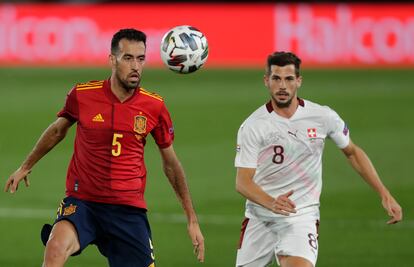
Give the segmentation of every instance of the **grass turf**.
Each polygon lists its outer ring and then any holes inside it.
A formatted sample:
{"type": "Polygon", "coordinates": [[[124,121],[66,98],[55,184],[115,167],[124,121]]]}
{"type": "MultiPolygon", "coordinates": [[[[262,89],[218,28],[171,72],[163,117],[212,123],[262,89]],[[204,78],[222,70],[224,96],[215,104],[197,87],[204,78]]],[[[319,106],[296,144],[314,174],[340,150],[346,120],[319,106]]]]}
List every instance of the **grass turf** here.
{"type": "MultiPolygon", "coordinates": [[[[329,106],[336,110],[349,125],[353,141],[364,148],[374,163],[384,182],[399,201],[405,212],[405,222],[392,226],[384,225],[387,217],[376,194],[362,181],[346,162],[344,155],[328,140],[324,156],[324,187],[321,200],[320,248],[318,266],[410,266],[414,232],[413,198],[414,181],[409,167],[412,161],[414,127],[412,122],[414,91],[412,70],[303,70],[304,81],[299,93],[301,97],[329,106]]],[[[268,95],[262,83],[262,70],[221,70],[205,69],[190,75],[179,75],[166,70],[149,69],[144,73],[143,86],[164,96],[173,118],[176,133],[175,148],[185,168],[193,199],[206,240],[206,263],[202,266],[234,266],[240,226],[243,216],[244,200],[234,189],[235,170],[233,166],[237,130],[242,121],[260,105],[267,101],[268,95]]],[[[96,69],[4,69],[0,70],[1,87],[0,91],[0,117],[1,127],[0,150],[2,184],[19,165],[48,124],[54,120],[56,112],[62,107],[66,93],[74,83],[106,78],[110,75],[108,70],[96,69]]],[[[21,187],[16,195],[0,194],[0,266],[9,267],[41,266],[43,251],[38,234],[43,223],[52,222],[55,210],[64,194],[64,182],[67,165],[72,153],[74,129],[72,129],[65,140],[36,165],[31,176],[31,188],[21,187]]],[[[162,172],[160,159],[156,147],[149,136],[145,156],[148,169],[147,197],[150,218],[158,267],[197,266],[178,201],[162,172]]],[[[106,266],[106,261],[94,247],[89,247],[78,257],[71,258],[66,267],[91,267],[106,266]]]]}

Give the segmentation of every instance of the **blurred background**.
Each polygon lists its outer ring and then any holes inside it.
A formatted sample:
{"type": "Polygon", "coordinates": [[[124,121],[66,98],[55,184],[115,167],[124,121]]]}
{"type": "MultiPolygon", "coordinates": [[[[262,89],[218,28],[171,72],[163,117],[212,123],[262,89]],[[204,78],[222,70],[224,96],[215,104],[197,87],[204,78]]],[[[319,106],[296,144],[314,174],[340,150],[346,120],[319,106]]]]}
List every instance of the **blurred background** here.
{"type": "MultiPolygon", "coordinates": [[[[385,183],[404,209],[404,222],[391,226],[386,225],[387,215],[382,208],[380,199],[358,176],[347,163],[341,152],[328,139],[324,156],[324,185],[321,201],[320,245],[318,266],[413,266],[414,228],[413,201],[414,181],[411,174],[414,128],[412,120],[414,93],[414,4],[333,3],[230,3],[185,2],[119,3],[104,1],[93,1],[81,4],[74,1],[11,1],[0,3],[0,174],[3,185],[11,173],[17,169],[42,132],[54,119],[64,103],[66,94],[75,83],[109,78],[110,74],[108,59],[111,37],[119,28],[134,27],[148,33],[147,64],[142,83],[143,88],[163,95],[171,113],[176,133],[175,148],[186,170],[193,199],[206,240],[206,261],[203,266],[234,266],[244,208],[244,200],[235,190],[235,174],[234,161],[237,131],[242,121],[269,98],[262,81],[266,56],[276,50],[294,51],[303,61],[303,83],[298,96],[329,106],[337,111],[349,125],[352,139],[368,153],[385,183]],[[165,32],[178,25],[191,25],[201,30],[207,36],[210,51],[207,63],[200,71],[186,75],[175,74],[162,65],[159,53],[160,41],[165,32]]],[[[20,187],[17,194],[0,193],[0,267],[42,266],[43,248],[39,238],[42,224],[53,222],[55,211],[64,195],[66,168],[73,152],[74,126],[65,140],[36,165],[30,177],[31,188],[20,187]]],[[[163,174],[157,148],[149,136],[145,155],[148,172],[146,197],[149,207],[148,216],[152,227],[157,267],[198,266],[186,230],[185,218],[171,187],[163,174]]],[[[106,261],[92,245],[78,257],[70,258],[66,267],[107,267],[106,261]]]]}

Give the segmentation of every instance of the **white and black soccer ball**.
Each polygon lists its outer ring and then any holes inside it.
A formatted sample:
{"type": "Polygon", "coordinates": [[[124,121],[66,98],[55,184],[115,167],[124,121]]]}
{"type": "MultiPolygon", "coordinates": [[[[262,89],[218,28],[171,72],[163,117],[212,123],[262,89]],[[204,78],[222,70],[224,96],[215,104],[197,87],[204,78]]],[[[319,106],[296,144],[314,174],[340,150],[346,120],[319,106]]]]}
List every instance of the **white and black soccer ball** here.
{"type": "Polygon", "coordinates": [[[161,58],[164,63],[169,69],[179,73],[185,74],[195,72],[203,66],[208,57],[208,45],[206,37],[201,31],[194,27],[186,25],[182,25],[173,28],[166,33],[162,39],[161,44],[161,58]]]}

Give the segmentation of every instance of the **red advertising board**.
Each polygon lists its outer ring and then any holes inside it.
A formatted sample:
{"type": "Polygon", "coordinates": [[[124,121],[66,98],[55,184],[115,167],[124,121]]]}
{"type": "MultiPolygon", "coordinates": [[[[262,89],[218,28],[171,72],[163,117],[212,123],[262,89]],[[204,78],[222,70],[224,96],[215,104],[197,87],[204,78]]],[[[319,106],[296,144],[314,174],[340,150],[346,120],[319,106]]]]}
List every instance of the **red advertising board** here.
{"type": "Polygon", "coordinates": [[[111,36],[120,28],[134,27],[148,33],[147,51],[148,65],[153,66],[160,65],[161,61],[159,53],[160,41],[165,32],[178,25],[191,25],[201,30],[207,36],[210,52],[206,67],[224,66],[235,67],[263,67],[267,54],[277,50],[294,51],[303,59],[304,65],[311,67],[330,66],[361,67],[367,66],[384,67],[391,66],[414,67],[414,4],[384,4],[380,5],[358,4],[220,4],[191,4],[187,3],[175,4],[159,3],[157,4],[107,4],[103,5],[25,4],[16,5],[8,4],[0,4],[0,65],[49,65],[54,66],[77,65],[103,65],[107,64],[111,36]]]}

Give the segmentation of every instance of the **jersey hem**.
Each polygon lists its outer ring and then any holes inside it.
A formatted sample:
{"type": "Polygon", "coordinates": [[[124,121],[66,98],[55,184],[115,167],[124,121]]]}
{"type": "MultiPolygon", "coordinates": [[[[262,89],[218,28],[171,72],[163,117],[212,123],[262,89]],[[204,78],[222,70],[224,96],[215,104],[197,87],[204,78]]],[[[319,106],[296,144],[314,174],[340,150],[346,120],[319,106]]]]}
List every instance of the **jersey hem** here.
{"type": "Polygon", "coordinates": [[[116,205],[121,205],[130,206],[146,210],[147,212],[147,206],[145,200],[125,201],[121,200],[119,201],[113,200],[117,197],[115,196],[109,196],[104,199],[101,198],[87,197],[78,194],[74,194],[71,192],[66,194],[67,197],[73,197],[83,201],[87,201],[92,202],[105,204],[116,205]],[[110,199],[112,201],[107,201],[110,199]]]}

